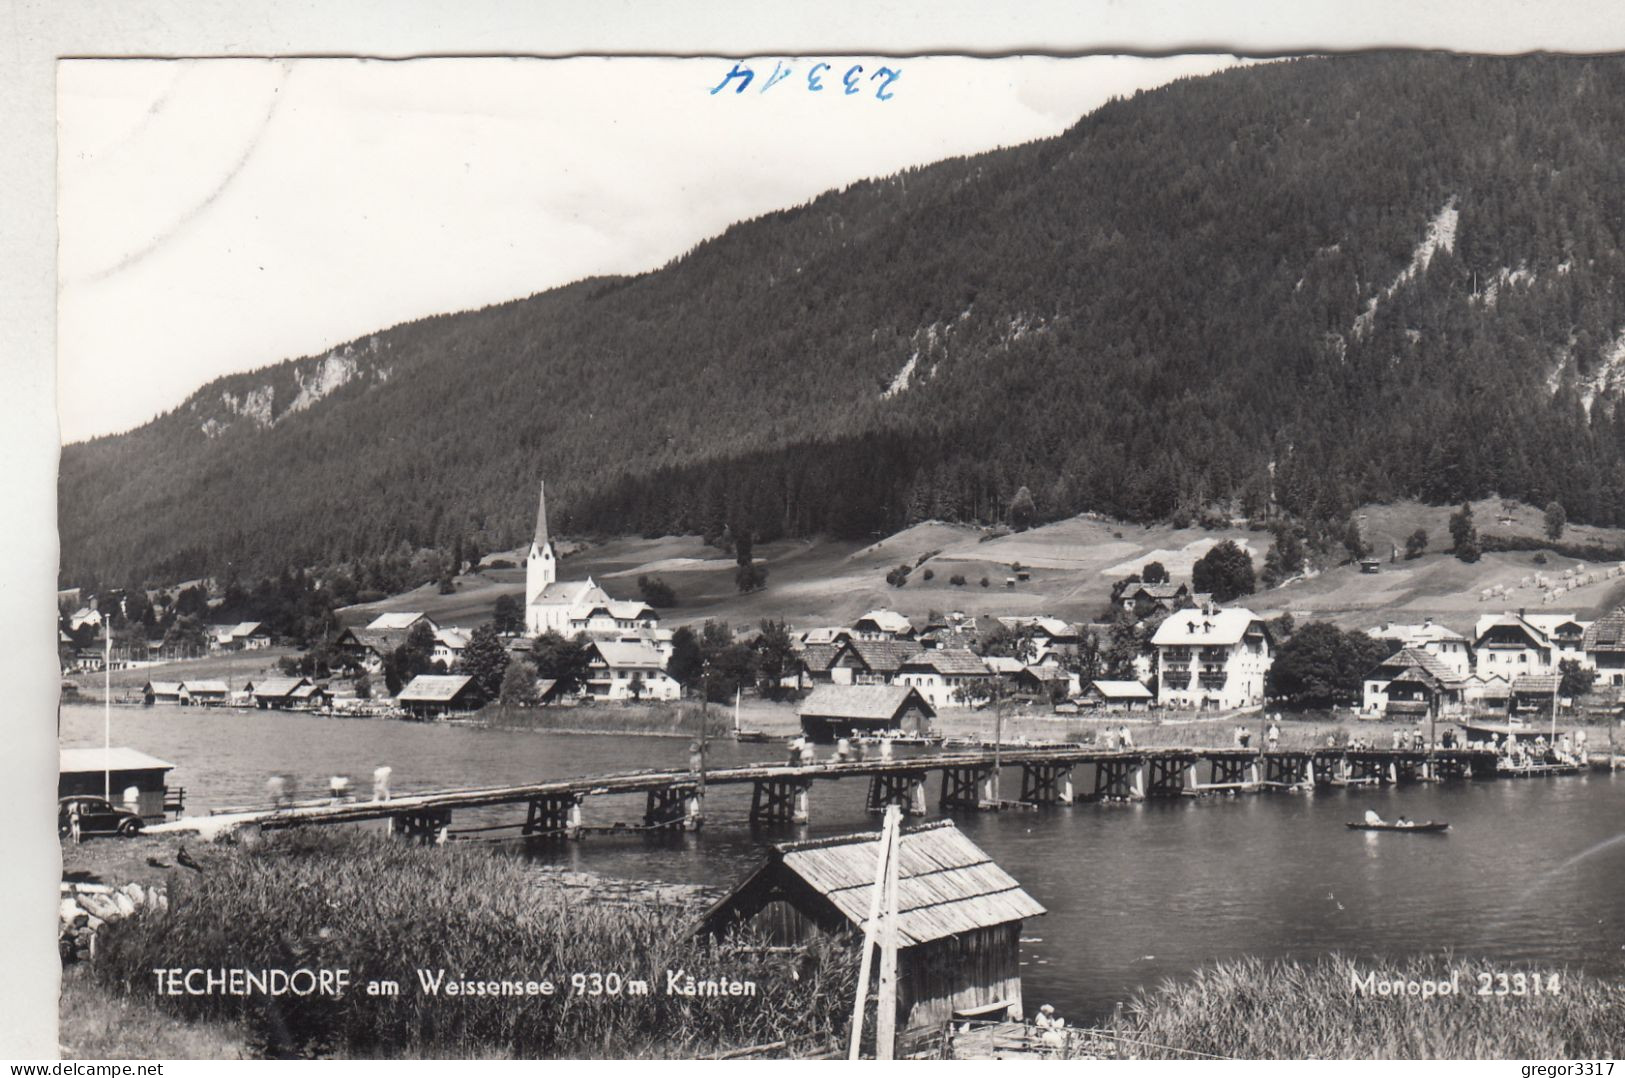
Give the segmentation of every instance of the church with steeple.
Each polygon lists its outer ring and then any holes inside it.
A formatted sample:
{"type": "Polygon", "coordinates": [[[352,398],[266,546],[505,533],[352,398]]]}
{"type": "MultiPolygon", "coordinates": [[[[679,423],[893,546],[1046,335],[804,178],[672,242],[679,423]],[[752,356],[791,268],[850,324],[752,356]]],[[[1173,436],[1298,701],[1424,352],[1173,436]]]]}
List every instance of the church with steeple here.
{"type": "Polygon", "coordinates": [[[534,636],[552,630],[568,636],[582,631],[593,637],[640,638],[653,642],[664,634],[658,634],[658,614],[644,602],[614,600],[589,577],[584,581],[559,581],[558,576],[558,557],[549,533],[544,482],[540,489],[535,531],[526,559],[526,583],[525,614],[527,634],[534,636]]]}

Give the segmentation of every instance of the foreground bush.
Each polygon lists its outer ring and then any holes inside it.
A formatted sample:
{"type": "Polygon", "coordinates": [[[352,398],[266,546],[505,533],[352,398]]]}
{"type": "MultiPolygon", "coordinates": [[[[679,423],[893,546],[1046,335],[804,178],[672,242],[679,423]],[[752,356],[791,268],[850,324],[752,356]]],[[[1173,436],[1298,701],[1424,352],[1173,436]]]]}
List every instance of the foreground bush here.
{"type": "Polygon", "coordinates": [[[1315,962],[1265,962],[1254,959],[1225,962],[1203,969],[1187,982],[1169,983],[1135,997],[1112,1026],[1112,1034],[1134,1041],[1133,1054],[1143,1058],[1187,1058],[1191,1054],[1244,1058],[1422,1058],[1495,1059],[1616,1058],[1625,1046],[1625,989],[1570,971],[1541,971],[1560,977],[1559,993],[1477,996],[1480,972],[1531,973],[1531,969],[1477,961],[1418,958],[1393,962],[1359,962],[1337,955],[1315,962]],[[1455,974],[1461,994],[1429,998],[1360,994],[1352,984],[1375,970],[1380,980],[1448,981],[1455,974]]]}
{"type": "Polygon", "coordinates": [[[828,945],[797,956],[695,942],[687,932],[702,910],[695,906],[593,905],[548,889],[525,863],[481,848],[424,848],[354,831],[294,832],[237,848],[201,874],[176,873],[167,915],[139,915],[105,929],[91,970],[103,989],[153,999],[157,992],[153,969],[178,967],[272,969],[349,968],[352,988],[342,996],[157,996],[155,1003],[166,1013],[207,1020],[241,1021],[255,1051],[267,1055],[531,1057],[697,1056],[779,1041],[821,1045],[841,1035],[857,974],[848,950],[828,945]],[[446,979],[553,981],[559,991],[551,997],[431,996],[420,990],[418,968],[446,971],[446,979]],[[691,997],[666,993],[667,970],[756,982],[756,996],[691,997]],[[648,995],[579,996],[568,993],[572,975],[612,973],[649,982],[648,995]],[[366,982],[387,979],[400,983],[397,997],[368,996],[366,982]]]}

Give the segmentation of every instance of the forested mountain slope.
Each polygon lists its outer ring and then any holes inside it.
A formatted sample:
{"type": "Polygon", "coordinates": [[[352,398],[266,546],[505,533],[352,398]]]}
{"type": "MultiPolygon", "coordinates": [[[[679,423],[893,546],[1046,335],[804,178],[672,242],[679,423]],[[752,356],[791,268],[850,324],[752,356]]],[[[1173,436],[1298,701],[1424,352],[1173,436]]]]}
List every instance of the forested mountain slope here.
{"type": "Polygon", "coordinates": [[[1089,510],[1155,521],[1220,502],[1334,520],[1359,503],[1412,495],[1440,503],[1495,492],[1539,504],[1556,497],[1575,521],[1625,523],[1625,411],[1614,404],[1625,379],[1625,62],[1615,59],[1374,55],[1272,63],[1185,81],[1106,105],[1057,138],[864,183],[732,228],[653,274],[584,282],[500,306],[396,326],[324,355],[219,380],[144,428],[64,449],[60,485],[64,578],[166,577],[341,561],[473,534],[488,548],[515,544],[530,528],[537,480],[546,477],[557,530],[664,533],[749,528],[762,538],[820,532],[863,537],[925,519],[994,520],[1026,484],[1043,519],[1089,510]]]}

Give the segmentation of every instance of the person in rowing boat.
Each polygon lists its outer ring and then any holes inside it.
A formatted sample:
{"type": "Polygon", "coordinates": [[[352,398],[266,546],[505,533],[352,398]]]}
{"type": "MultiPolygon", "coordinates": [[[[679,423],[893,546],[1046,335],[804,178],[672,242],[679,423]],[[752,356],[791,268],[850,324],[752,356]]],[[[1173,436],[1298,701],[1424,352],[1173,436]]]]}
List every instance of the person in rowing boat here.
{"type": "Polygon", "coordinates": [[[1406,816],[1402,815],[1396,820],[1395,827],[1408,828],[1413,827],[1416,825],[1406,816]]]}
{"type": "Polygon", "coordinates": [[[1386,825],[1381,817],[1373,810],[1367,809],[1364,815],[1364,821],[1366,825],[1379,827],[1386,825]]]}

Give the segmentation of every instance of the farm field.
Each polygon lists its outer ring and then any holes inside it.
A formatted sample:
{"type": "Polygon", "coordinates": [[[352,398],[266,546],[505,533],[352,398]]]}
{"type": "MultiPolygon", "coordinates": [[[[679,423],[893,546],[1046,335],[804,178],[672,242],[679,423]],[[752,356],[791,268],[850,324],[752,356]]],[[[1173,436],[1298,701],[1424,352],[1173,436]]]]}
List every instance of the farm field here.
{"type": "MultiPolygon", "coordinates": [[[[757,545],[756,555],[769,572],[767,589],[742,596],[733,585],[734,560],[697,536],[616,538],[600,542],[561,544],[561,579],[593,578],[616,598],[635,598],[639,575],[657,576],[674,590],[679,605],[662,612],[664,623],[673,627],[716,619],[742,626],[781,617],[797,628],[848,623],[870,609],[884,606],[919,619],[934,610],[984,614],[1050,614],[1077,622],[1102,616],[1113,582],[1159,560],[1177,580],[1188,580],[1194,562],[1225,538],[1239,543],[1260,570],[1271,539],[1266,531],[1141,526],[1082,516],[1011,534],[994,536],[988,529],[940,522],[922,523],[871,544],[823,539],[785,540],[757,545]],[[884,575],[901,564],[915,567],[903,588],[889,586],[884,575]],[[1030,576],[1016,582],[1015,564],[1030,576]]],[[[1450,508],[1406,502],[1364,508],[1356,517],[1382,563],[1377,574],[1364,574],[1354,565],[1338,566],[1243,600],[1256,613],[1332,619],[1347,629],[1431,618],[1465,633],[1481,614],[1520,607],[1594,617],[1625,601],[1625,577],[1605,577],[1605,566],[1547,551],[1538,565],[1535,552],[1489,553],[1470,565],[1447,554],[1450,508]],[[1559,583],[1568,569],[1598,578],[1548,604],[1532,580],[1538,572],[1559,583]],[[1414,560],[1388,560],[1417,527],[1429,534],[1429,552],[1414,560]]],[[[362,624],[386,610],[421,610],[443,624],[476,625],[489,619],[498,596],[524,594],[524,549],[490,554],[483,569],[460,576],[451,595],[428,585],[341,612],[345,624],[362,624]],[[516,568],[490,568],[498,559],[512,562],[516,568]]],[[[1473,505],[1480,534],[1535,537],[1543,534],[1541,512],[1525,505],[1504,519],[1499,499],[1485,499],[1473,505]]],[[[1563,543],[1625,545],[1625,530],[1578,526],[1566,529],[1563,543]]]]}

